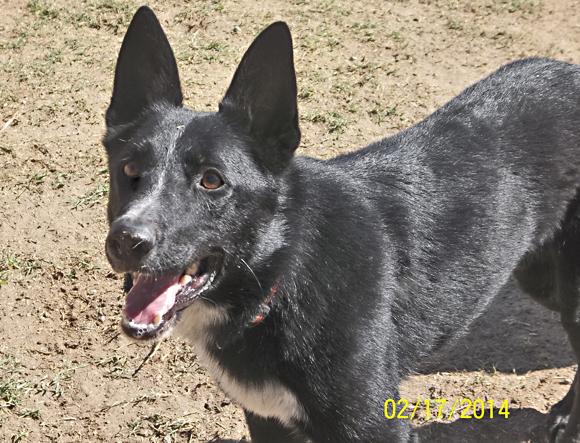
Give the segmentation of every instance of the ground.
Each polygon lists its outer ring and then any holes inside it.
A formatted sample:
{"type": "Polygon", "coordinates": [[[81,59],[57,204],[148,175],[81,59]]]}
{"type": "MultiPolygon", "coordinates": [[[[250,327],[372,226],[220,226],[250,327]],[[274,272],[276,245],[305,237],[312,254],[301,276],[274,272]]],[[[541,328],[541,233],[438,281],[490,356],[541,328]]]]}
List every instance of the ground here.
{"type": "MultiPolygon", "coordinates": [[[[112,88],[114,64],[124,31],[138,3],[115,0],[29,0],[0,0],[0,318],[0,441],[150,441],[154,442],[236,440],[249,436],[240,409],[219,391],[197,362],[194,349],[176,339],[163,342],[158,352],[134,375],[150,348],[131,342],[119,334],[119,311],[122,304],[121,279],[111,272],[103,252],[106,224],[107,175],[105,153],[99,142],[104,130],[103,117],[112,88]]],[[[390,2],[362,0],[223,1],[173,2],[152,1],[176,53],[188,106],[201,110],[214,110],[243,52],[260,29],[275,20],[287,20],[294,34],[303,139],[299,154],[325,158],[351,150],[417,122],[466,87],[510,60],[537,54],[580,63],[580,4],[575,0],[403,0],[390,2]]],[[[404,384],[403,394],[413,403],[416,399],[492,399],[496,405],[508,399],[511,416],[485,420],[452,418],[438,421],[415,419],[427,441],[477,441],[526,442],[537,438],[549,406],[565,395],[573,377],[575,362],[555,315],[531,303],[511,284],[492,308],[452,350],[426,364],[404,384]]]]}

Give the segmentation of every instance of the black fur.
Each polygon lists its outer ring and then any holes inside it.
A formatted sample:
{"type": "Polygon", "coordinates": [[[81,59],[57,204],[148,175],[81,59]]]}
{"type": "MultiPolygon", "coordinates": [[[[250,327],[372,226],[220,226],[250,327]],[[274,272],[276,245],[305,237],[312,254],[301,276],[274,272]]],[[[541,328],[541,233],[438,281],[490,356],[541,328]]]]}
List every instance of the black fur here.
{"type": "MultiPolygon", "coordinates": [[[[199,302],[226,308],[229,320],[208,329],[211,356],[240,382],[258,385],[265,380],[277,380],[295,395],[307,415],[288,426],[246,412],[253,442],[364,442],[409,441],[413,438],[407,421],[385,420],[382,406],[386,398],[398,398],[398,383],[426,356],[463,333],[484,310],[514,272],[525,291],[559,313],[576,355],[580,357],[580,310],[579,301],[580,241],[578,203],[580,176],[580,66],[544,59],[529,59],[511,63],[469,88],[416,126],[353,153],[325,161],[292,156],[300,138],[290,34],[284,23],[275,23],[259,35],[242,60],[218,113],[197,113],[183,108],[175,60],[158,21],[148,8],[138,10],[121,48],[104,142],[109,158],[111,185],[108,217],[113,231],[121,219],[125,230],[144,226],[152,233],[152,251],[136,258],[138,265],[110,258],[115,270],[157,273],[174,272],[215,249],[226,255],[219,279],[199,302]],[[219,171],[226,185],[209,192],[197,185],[207,167],[219,171]],[[250,322],[273,288],[278,289],[265,319],[255,326],[250,322]],[[137,181],[122,175],[122,166],[129,160],[138,163],[141,174],[137,181]],[[134,204],[147,200],[147,205],[131,213],[134,204]]],[[[550,431],[555,442],[580,441],[580,396],[574,393],[576,382],[567,398],[554,409],[550,431]]]]}

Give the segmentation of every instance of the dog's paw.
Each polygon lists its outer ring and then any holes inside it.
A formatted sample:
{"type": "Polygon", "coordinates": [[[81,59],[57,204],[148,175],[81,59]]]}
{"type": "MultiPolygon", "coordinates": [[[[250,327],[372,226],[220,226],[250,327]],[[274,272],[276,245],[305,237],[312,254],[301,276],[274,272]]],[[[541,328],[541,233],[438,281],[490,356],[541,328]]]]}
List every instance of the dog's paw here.
{"type": "Polygon", "coordinates": [[[569,414],[557,413],[552,412],[549,417],[547,433],[548,431],[548,439],[549,443],[564,443],[564,433],[568,422],[569,414]]]}
{"type": "Polygon", "coordinates": [[[416,431],[412,430],[409,436],[409,438],[408,443],[420,443],[420,440],[419,435],[416,431]]]}

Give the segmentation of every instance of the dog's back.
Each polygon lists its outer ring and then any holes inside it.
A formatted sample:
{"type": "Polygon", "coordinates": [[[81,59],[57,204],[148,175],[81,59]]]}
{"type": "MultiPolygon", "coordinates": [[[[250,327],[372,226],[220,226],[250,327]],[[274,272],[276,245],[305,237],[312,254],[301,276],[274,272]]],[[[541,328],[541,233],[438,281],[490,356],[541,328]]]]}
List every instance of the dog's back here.
{"type": "Polygon", "coordinates": [[[412,337],[402,348],[408,362],[458,334],[480,313],[505,283],[524,255],[554,241],[576,196],[580,182],[580,66],[544,59],[527,59],[510,64],[468,89],[419,124],[390,138],[375,143],[363,150],[330,161],[350,180],[351,192],[364,195],[380,213],[388,240],[388,250],[396,255],[392,261],[398,265],[393,317],[399,320],[401,338],[412,337]]]}

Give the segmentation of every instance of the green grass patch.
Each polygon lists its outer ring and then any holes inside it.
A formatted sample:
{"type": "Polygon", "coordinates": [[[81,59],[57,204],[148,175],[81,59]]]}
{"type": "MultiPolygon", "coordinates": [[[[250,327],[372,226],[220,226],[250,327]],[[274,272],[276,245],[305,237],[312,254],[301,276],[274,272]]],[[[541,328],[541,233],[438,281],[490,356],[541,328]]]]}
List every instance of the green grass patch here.
{"type": "Polygon", "coordinates": [[[108,194],[108,186],[103,183],[99,184],[93,189],[89,191],[77,199],[72,205],[72,209],[78,210],[79,209],[89,208],[94,206],[101,202],[108,194]]]}
{"type": "Polygon", "coordinates": [[[325,124],[327,128],[330,133],[342,133],[346,128],[348,121],[340,114],[334,111],[326,112],[327,113],[317,112],[303,115],[303,119],[310,122],[315,123],[321,123],[325,124]]]}
{"type": "Polygon", "coordinates": [[[124,31],[129,23],[137,7],[129,2],[114,0],[98,0],[83,2],[84,6],[81,8],[82,12],[72,14],[69,19],[73,24],[99,30],[103,29],[111,31],[116,34],[124,31]]]}
{"type": "Polygon", "coordinates": [[[53,6],[44,1],[40,0],[29,0],[26,7],[28,11],[37,17],[41,19],[56,19],[59,15],[59,10],[53,6]]]}

